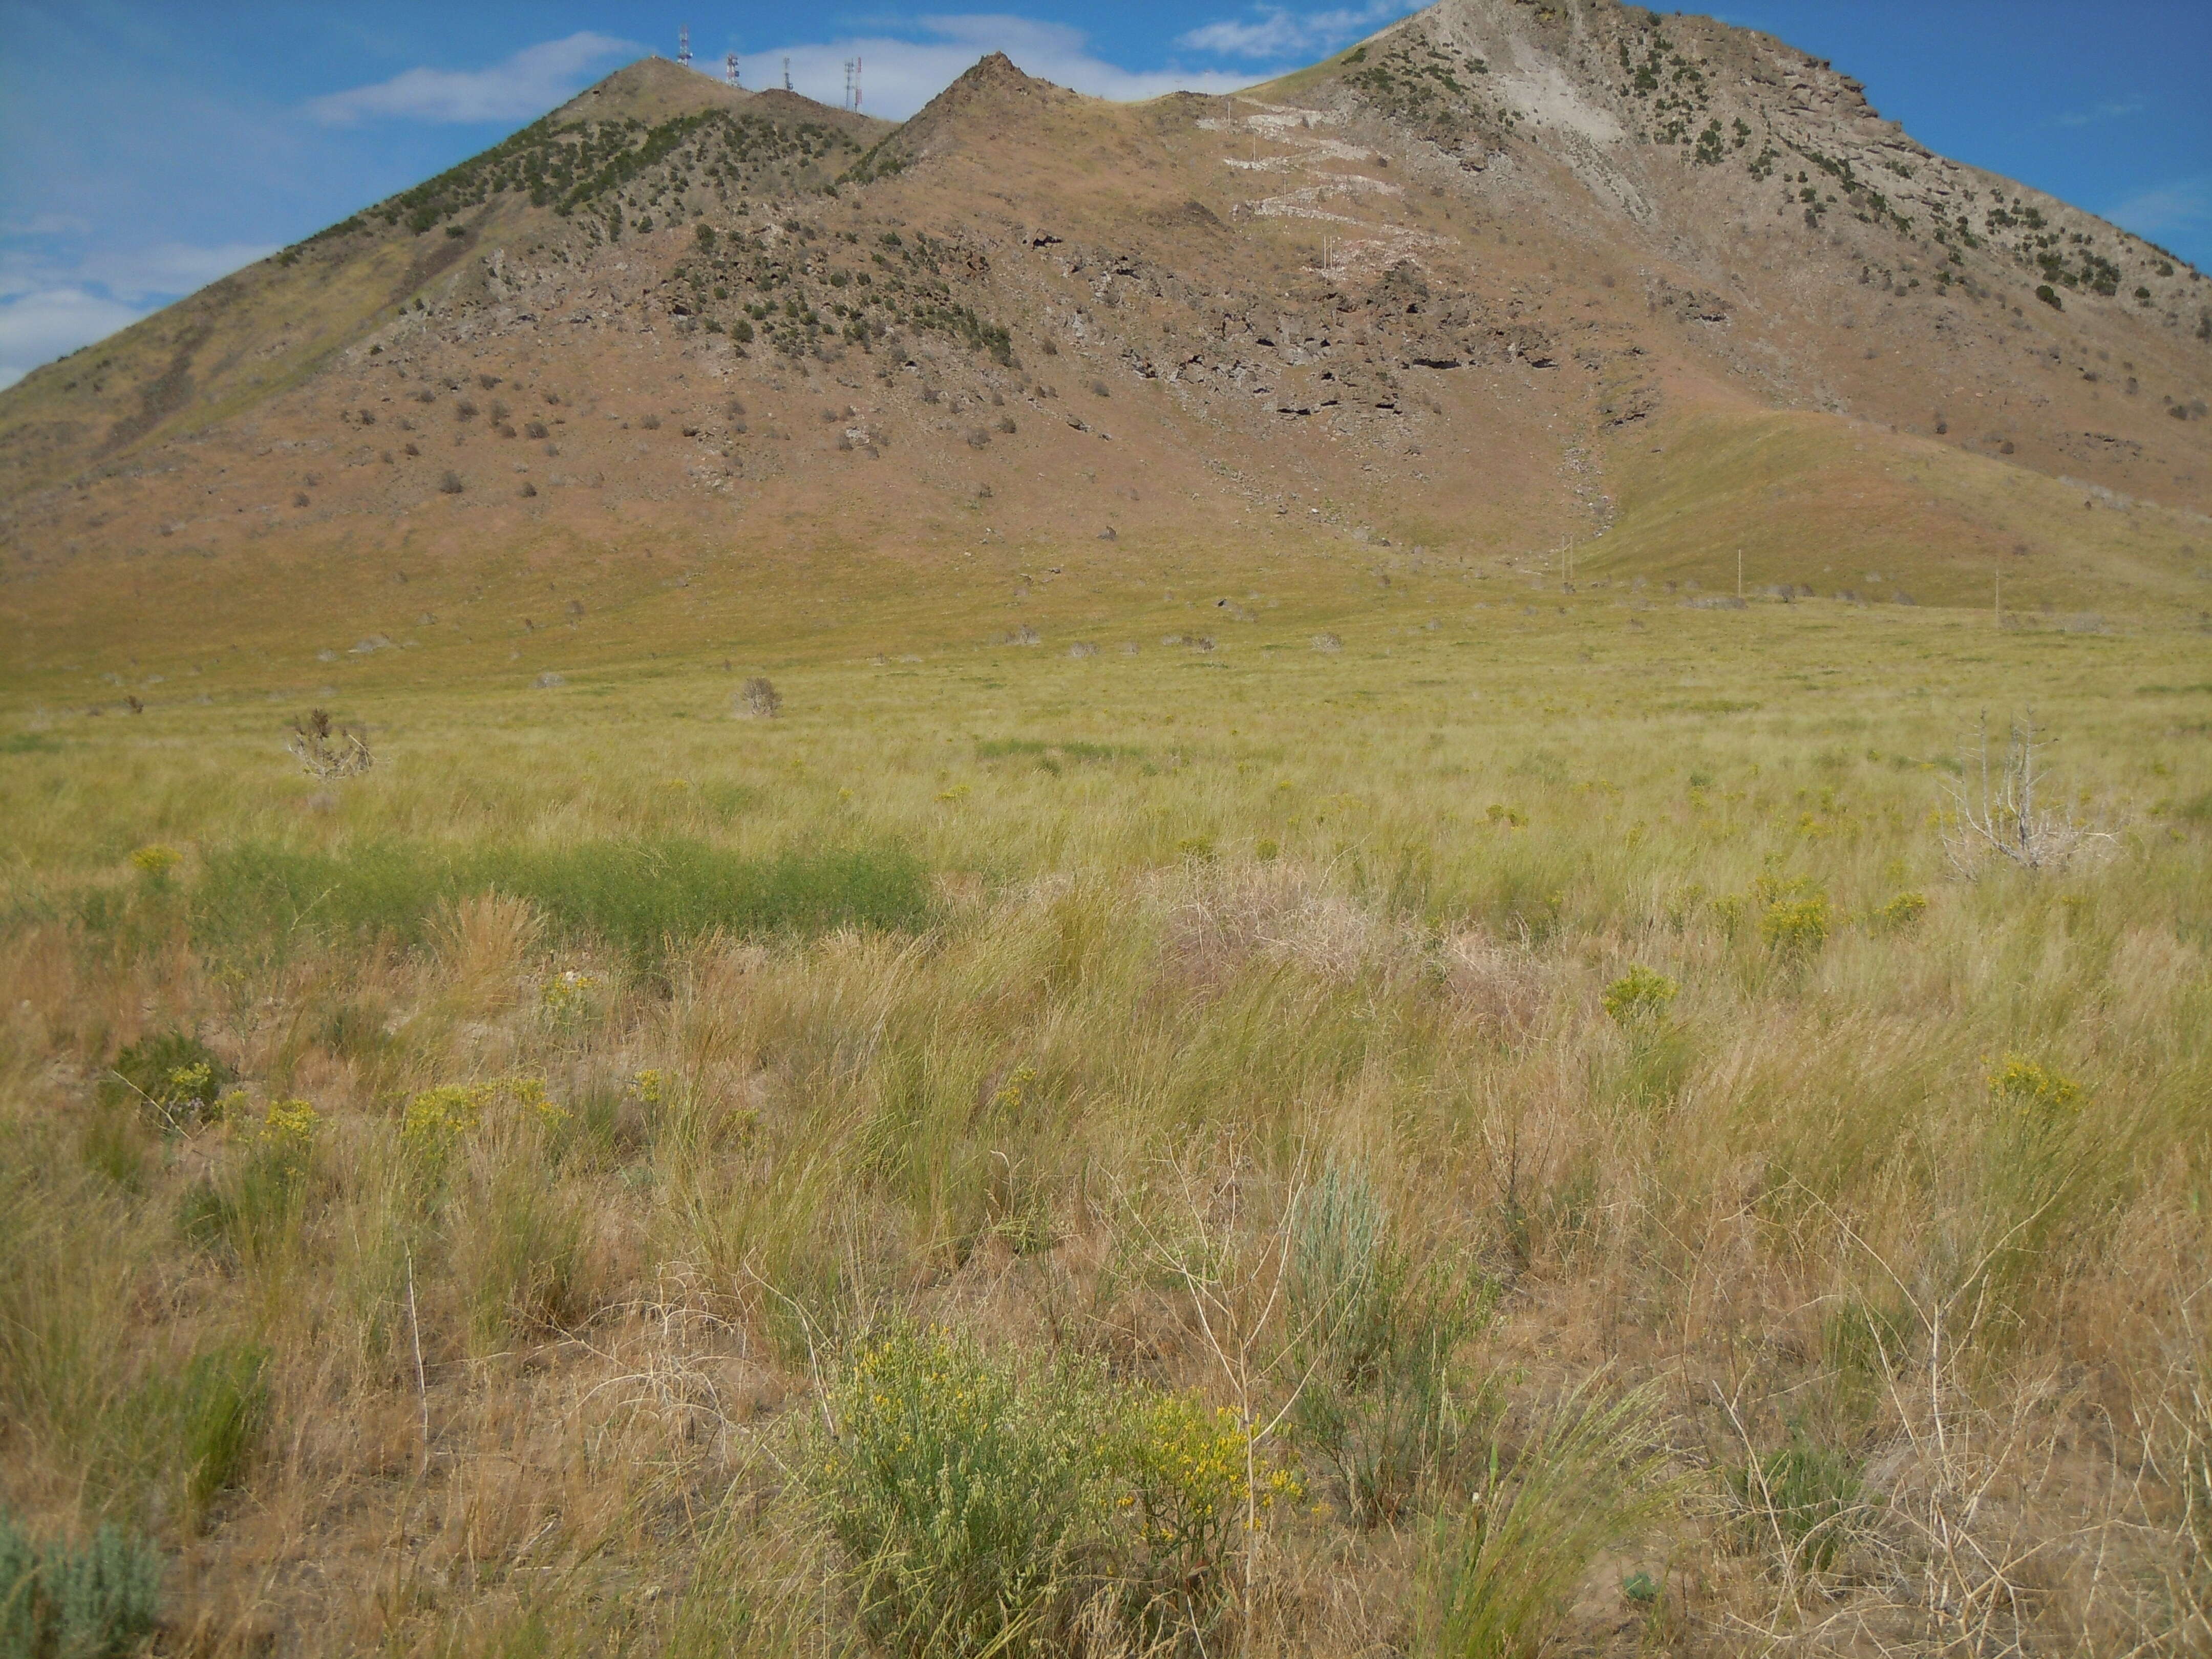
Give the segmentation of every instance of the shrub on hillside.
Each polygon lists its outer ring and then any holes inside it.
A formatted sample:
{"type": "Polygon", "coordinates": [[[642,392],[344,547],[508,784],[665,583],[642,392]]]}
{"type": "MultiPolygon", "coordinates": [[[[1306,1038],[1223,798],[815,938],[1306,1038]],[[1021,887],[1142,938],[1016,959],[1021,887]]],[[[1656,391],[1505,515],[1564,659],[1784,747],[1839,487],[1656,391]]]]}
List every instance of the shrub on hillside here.
{"type": "Polygon", "coordinates": [[[1662,1017],[1679,993],[1679,981],[1639,964],[1632,966],[1627,974],[1608,985],[1601,999],[1607,1014],[1623,1026],[1635,1028],[1649,1025],[1662,1017]]]}
{"type": "Polygon", "coordinates": [[[167,1124],[179,1127],[210,1118],[234,1079],[229,1066],[196,1037],[173,1029],[149,1036],[123,1048],[98,1086],[99,1098],[106,1105],[137,1103],[167,1124]]]}
{"type": "Polygon", "coordinates": [[[80,1548],[57,1542],[36,1547],[10,1515],[0,1510],[0,1653],[7,1659],[115,1659],[136,1650],[156,1625],[163,1564],[158,1553],[145,1540],[106,1522],[80,1548]]]}
{"type": "Polygon", "coordinates": [[[1297,1373],[1308,1379],[1292,1412],[1300,1441],[1329,1466],[1346,1511],[1362,1525],[1376,1527],[1398,1516],[1457,1443],[1459,1419],[1449,1377],[1456,1351],[1488,1318],[1492,1297],[1478,1275],[1452,1276],[1423,1267],[1395,1233],[1389,1216],[1360,1170],[1333,1167],[1301,1199],[1292,1220],[1285,1304],[1297,1338],[1297,1373]]]}
{"type": "Polygon", "coordinates": [[[1758,928],[1761,940],[1778,956],[1810,956],[1826,944],[1836,919],[1828,896],[1810,878],[1780,878],[1765,875],[1754,883],[1754,893],[1762,908],[1758,928]]]}
{"type": "Polygon", "coordinates": [[[1269,1470],[1255,1492],[1251,1437],[1232,1413],[1143,1387],[1118,1385],[1093,1364],[1058,1355],[1023,1361],[943,1331],[901,1330],[865,1344],[830,1391],[825,1417],[831,1429],[813,1437],[804,1481],[845,1562],[866,1627],[885,1650],[913,1656],[1060,1654],[1075,1646],[1078,1621],[1094,1636],[1118,1625],[1127,1651],[1182,1652],[1191,1637],[1200,1652],[1224,1612],[1247,1523],[1299,1489],[1289,1470],[1269,1470]]]}
{"type": "Polygon", "coordinates": [[[739,718],[759,719],[775,719],[780,714],[782,701],[781,695],[766,677],[755,676],[748,678],[736,696],[734,712],[739,718]]]}

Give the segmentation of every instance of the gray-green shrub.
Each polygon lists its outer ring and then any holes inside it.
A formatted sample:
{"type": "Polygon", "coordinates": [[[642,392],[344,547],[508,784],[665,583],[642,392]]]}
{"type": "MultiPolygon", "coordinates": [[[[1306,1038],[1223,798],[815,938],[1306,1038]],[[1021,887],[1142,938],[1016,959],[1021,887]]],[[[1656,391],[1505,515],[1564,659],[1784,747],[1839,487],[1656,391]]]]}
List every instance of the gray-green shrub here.
{"type": "Polygon", "coordinates": [[[1452,1387],[1452,1360],[1457,1347],[1486,1320],[1492,1299],[1488,1285],[1420,1266],[1394,1235],[1388,1213],[1361,1171],[1333,1166],[1301,1197],[1292,1223],[1286,1299],[1303,1389],[1297,1399],[1292,1421],[1300,1444],[1330,1468],[1348,1511],[1364,1524],[1375,1525],[1400,1513],[1430,1470],[1457,1444],[1462,1415],[1452,1387]]]}
{"type": "Polygon", "coordinates": [[[162,1560],[147,1541],[106,1523],[80,1549],[57,1543],[39,1549],[9,1515],[0,1511],[0,1659],[110,1659],[133,1650],[157,1623],[162,1560]]]}

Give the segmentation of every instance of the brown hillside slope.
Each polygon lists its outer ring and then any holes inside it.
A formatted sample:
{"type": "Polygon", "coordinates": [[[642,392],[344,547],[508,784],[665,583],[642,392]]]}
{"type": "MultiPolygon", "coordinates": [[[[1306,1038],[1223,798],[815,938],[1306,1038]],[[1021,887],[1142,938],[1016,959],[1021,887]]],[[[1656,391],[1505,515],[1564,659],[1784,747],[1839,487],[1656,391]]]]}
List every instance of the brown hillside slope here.
{"type": "Polygon", "coordinates": [[[715,571],[744,602],[697,625],[702,638],[806,636],[826,569],[849,576],[847,605],[933,594],[948,626],[1043,571],[1080,569],[1089,609],[1179,580],[1232,591],[1290,554],[1340,584],[1506,581],[1577,567],[1607,576],[1730,580],[1739,548],[1760,582],[1936,602],[1981,596],[1996,566],[2022,604],[2202,607],[2212,544],[2211,289],[2147,245],[2050,199],[1931,155],[1875,115],[1847,77],[1759,35],[1611,5],[1446,0],[1326,64],[1245,95],[1118,106],[1077,96],[988,58],[899,131],[778,93],[742,95],[661,63],[636,65],[479,159],[31,378],[0,398],[0,624],[26,672],[82,672],[105,652],[151,660],[528,635],[558,601],[612,615],[684,571],[715,571]],[[576,118],[592,100],[640,114],[576,118]]]}

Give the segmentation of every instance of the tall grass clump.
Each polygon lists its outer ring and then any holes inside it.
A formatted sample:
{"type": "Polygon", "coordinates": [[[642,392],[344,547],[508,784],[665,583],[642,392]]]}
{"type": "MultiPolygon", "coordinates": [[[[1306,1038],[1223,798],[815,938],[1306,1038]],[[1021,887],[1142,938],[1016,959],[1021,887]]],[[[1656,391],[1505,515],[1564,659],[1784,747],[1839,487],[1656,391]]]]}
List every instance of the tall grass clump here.
{"type": "Polygon", "coordinates": [[[1626,1540],[1661,1510],[1668,1494],[1663,1476],[1668,1457],[1658,1440],[1658,1397],[1649,1387],[1606,1404],[1587,1382],[1555,1405],[1516,1456],[1505,1460],[1493,1449],[1486,1476],[1468,1499],[1443,1506],[1430,1526],[1425,1551],[1420,1651],[1450,1659],[1530,1659],[1547,1650],[1583,1579],[1601,1553],[1626,1540]]]}

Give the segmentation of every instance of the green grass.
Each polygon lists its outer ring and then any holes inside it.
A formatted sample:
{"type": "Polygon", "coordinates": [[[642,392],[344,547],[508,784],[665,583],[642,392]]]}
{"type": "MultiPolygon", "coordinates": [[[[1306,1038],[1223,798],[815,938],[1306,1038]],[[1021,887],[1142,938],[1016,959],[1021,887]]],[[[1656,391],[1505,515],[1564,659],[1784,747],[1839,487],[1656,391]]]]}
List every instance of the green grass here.
{"type": "Polygon", "coordinates": [[[325,851],[250,842],[212,850],[191,891],[191,935],[209,948],[239,955],[282,952],[306,936],[420,945],[441,910],[467,897],[498,892],[536,904],[562,933],[647,958],[706,934],[809,936],[840,927],[911,930],[927,924],[931,908],[927,874],[916,859],[895,848],[787,854],[757,860],[693,841],[668,839],[641,842],[592,842],[554,848],[453,849],[406,842],[374,842],[325,851]]]}

